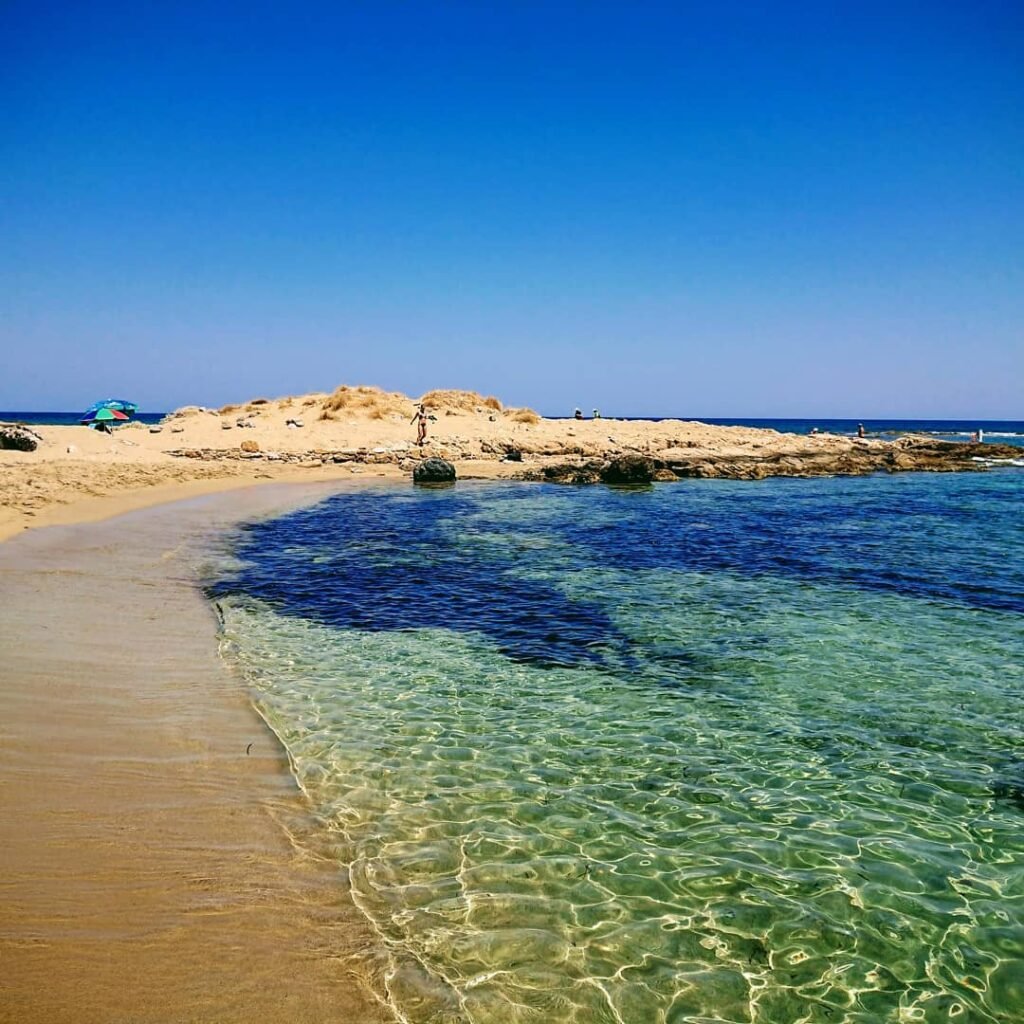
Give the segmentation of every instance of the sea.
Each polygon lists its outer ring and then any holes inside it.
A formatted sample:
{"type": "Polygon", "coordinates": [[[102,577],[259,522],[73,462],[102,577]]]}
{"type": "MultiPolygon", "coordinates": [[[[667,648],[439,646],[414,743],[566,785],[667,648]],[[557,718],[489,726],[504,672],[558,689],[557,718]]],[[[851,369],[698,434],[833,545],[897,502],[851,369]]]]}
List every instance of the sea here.
{"type": "MultiPolygon", "coordinates": [[[[26,411],[6,411],[0,410],[0,422],[22,423],[33,426],[79,426],[83,411],[71,412],[26,411]]],[[[153,413],[139,412],[131,418],[149,424],[159,423],[164,417],[166,413],[153,413]]]]}
{"type": "Polygon", "coordinates": [[[410,1024],[835,1024],[1020,1022],[1024,1006],[1024,469],[1005,466],[975,473],[921,473],[764,481],[690,480],[631,489],[469,481],[441,488],[363,483],[280,517],[254,521],[222,537],[202,563],[203,585],[220,618],[223,655],[281,741],[314,817],[316,854],[335,860],[384,950],[383,986],[396,1018],[410,1024]]]}

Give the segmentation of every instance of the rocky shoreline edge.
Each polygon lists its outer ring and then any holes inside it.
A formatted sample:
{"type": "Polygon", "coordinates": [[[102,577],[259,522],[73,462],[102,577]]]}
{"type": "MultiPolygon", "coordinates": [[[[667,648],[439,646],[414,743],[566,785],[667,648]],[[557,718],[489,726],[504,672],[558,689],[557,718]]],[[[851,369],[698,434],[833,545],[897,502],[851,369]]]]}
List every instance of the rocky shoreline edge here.
{"type": "Polygon", "coordinates": [[[312,468],[331,465],[395,465],[400,471],[412,473],[426,458],[464,464],[463,476],[473,477],[472,462],[506,462],[508,472],[501,475],[511,479],[577,484],[597,483],[628,484],[691,478],[751,480],[779,477],[853,476],[881,472],[923,471],[934,472],[983,471],[1001,463],[1024,464],[1024,452],[1010,445],[950,442],[913,435],[890,441],[852,439],[842,448],[734,453],[714,453],[695,445],[652,452],[648,450],[603,450],[591,444],[549,444],[533,447],[512,443],[429,443],[419,448],[404,443],[370,448],[310,449],[303,451],[263,451],[251,440],[236,448],[184,448],[167,451],[172,457],[207,462],[258,461],[312,468]]]}

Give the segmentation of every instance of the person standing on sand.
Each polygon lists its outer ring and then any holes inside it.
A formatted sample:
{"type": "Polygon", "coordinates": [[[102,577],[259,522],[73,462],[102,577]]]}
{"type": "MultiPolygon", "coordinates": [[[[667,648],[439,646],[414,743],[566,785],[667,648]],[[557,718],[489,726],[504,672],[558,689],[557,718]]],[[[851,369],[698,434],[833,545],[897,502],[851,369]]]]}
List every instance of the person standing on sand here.
{"type": "Polygon", "coordinates": [[[858,438],[863,438],[867,435],[863,424],[858,422],[857,430],[857,434],[858,438]]]}
{"type": "Polygon", "coordinates": [[[422,446],[426,440],[427,424],[428,418],[424,405],[420,404],[410,423],[416,422],[418,429],[416,445],[422,446]]]}

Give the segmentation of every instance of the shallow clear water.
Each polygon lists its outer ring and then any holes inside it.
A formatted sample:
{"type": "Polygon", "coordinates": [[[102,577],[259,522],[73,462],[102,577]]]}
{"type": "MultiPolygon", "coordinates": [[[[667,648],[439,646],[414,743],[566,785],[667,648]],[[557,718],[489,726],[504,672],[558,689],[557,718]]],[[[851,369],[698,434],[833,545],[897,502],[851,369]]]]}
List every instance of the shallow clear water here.
{"type": "Polygon", "coordinates": [[[324,826],[325,848],[350,867],[355,896],[388,945],[390,998],[407,1021],[562,1022],[1019,1021],[1024,1011],[1024,657],[1024,472],[760,482],[692,481],[635,491],[492,483],[439,490],[380,489],[346,494],[240,533],[231,566],[208,585],[223,614],[227,654],[250,680],[324,826]]]}

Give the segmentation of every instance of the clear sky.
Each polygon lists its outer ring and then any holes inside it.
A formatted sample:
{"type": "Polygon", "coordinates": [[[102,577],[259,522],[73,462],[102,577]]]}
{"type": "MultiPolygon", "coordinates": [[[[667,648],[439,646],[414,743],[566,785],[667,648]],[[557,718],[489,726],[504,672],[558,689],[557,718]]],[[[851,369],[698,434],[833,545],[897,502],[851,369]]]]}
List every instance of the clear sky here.
{"type": "Polygon", "coordinates": [[[556,414],[597,405],[607,414],[1024,418],[1024,7],[1019,1],[606,3],[505,2],[105,3],[6,0],[0,7],[0,408],[77,409],[108,395],[133,397],[149,410],[372,383],[417,394],[434,386],[467,387],[556,414]]]}

